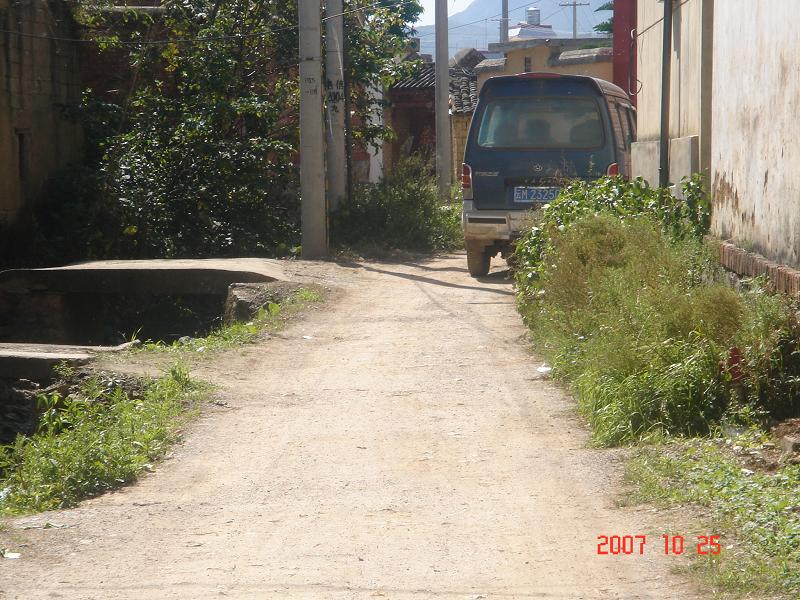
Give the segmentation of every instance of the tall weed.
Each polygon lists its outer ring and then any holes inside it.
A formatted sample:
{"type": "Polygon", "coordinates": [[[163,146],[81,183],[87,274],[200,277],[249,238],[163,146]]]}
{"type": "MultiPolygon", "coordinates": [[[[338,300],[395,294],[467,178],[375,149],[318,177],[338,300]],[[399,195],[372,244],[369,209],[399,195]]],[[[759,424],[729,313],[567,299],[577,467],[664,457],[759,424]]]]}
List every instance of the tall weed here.
{"type": "Polygon", "coordinates": [[[539,349],[552,361],[557,376],[573,384],[581,409],[592,425],[597,444],[612,445],[668,435],[693,435],[706,433],[725,415],[746,408],[774,414],[795,410],[800,389],[800,355],[790,303],[766,293],[755,283],[738,293],[726,283],[726,276],[708,247],[694,235],[676,237],[673,231],[664,232],[663,223],[643,215],[620,216],[602,212],[579,218],[563,229],[553,231],[541,257],[538,278],[520,297],[519,308],[539,349]]]}
{"type": "Polygon", "coordinates": [[[461,204],[443,202],[439,197],[436,181],[427,162],[420,156],[412,155],[397,164],[390,178],[377,184],[362,186],[356,192],[352,200],[344,205],[333,215],[332,228],[334,244],[359,249],[452,250],[461,246],[463,242],[461,227],[461,204]]]}

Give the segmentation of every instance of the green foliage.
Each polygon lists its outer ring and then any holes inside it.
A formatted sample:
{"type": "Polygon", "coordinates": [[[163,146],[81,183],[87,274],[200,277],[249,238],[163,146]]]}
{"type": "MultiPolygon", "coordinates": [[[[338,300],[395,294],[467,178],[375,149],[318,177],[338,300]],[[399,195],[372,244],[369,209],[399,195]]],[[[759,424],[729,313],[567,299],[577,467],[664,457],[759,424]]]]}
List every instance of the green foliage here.
{"type": "Polygon", "coordinates": [[[682,206],[664,192],[646,189],[635,181],[622,193],[612,180],[603,180],[593,190],[588,183],[572,187],[544,212],[541,224],[520,242],[519,309],[539,350],[552,361],[555,375],[572,384],[581,410],[592,425],[596,444],[612,445],[671,435],[703,435],[724,418],[734,421],[745,415],[787,416],[800,410],[798,327],[789,300],[766,293],[757,281],[746,282],[738,293],[729,284],[711,249],[699,238],[708,227],[705,202],[696,197],[682,206]]]}
{"type": "MultiPolygon", "coordinates": [[[[602,33],[613,34],[613,15],[612,17],[598,24],[593,28],[595,32],[602,33]]],[[[606,11],[614,11],[614,4],[612,0],[603,4],[595,10],[595,12],[606,11]]]]}
{"type": "Polygon", "coordinates": [[[30,437],[19,436],[15,443],[2,449],[0,453],[0,490],[5,490],[0,505],[0,514],[48,510],[76,505],[81,499],[107,491],[134,480],[142,470],[150,468],[153,462],[161,457],[175,438],[181,414],[202,389],[190,379],[187,371],[176,365],[163,377],[146,384],[140,394],[129,393],[121,388],[104,386],[96,377],[82,382],[79,392],[63,398],[56,394],[39,396],[41,415],[38,433],[30,437]]]}
{"type": "Polygon", "coordinates": [[[516,255],[519,266],[516,275],[518,286],[523,295],[536,288],[536,280],[542,268],[542,258],[554,234],[565,230],[578,220],[588,215],[599,214],[611,214],[623,219],[646,214],[674,236],[681,239],[691,236],[699,236],[707,233],[710,225],[710,205],[704,189],[702,175],[696,175],[682,183],[685,199],[674,198],[666,189],[651,188],[647,182],[640,178],[632,181],[627,181],[619,177],[608,177],[593,181],[577,180],[565,187],[554,202],[545,206],[538,225],[530,230],[517,244],[516,255]]]}
{"type": "MultiPolygon", "coordinates": [[[[227,4],[215,0],[167,1],[160,4],[162,11],[154,19],[140,11],[109,11],[110,0],[82,0],[73,9],[87,36],[122,59],[127,56],[131,89],[109,95],[118,105],[89,93],[71,116],[81,120],[87,133],[87,161],[54,181],[37,216],[38,262],[60,262],[85,258],[265,255],[293,255],[299,250],[298,110],[299,98],[297,0],[238,0],[227,4]]],[[[362,146],[390,133],[370,117],[381,102],[369,91],[405,75],[414,64],[396,62],[412,31],[408,25],[422,12],[418,2],[351,0],[345,3],[349,50],[347,66],[350,73],[351,137],[362,146]]]]}
{"type": "Polygon", "coordinates": [[[697,440],[673,447],[642,450],[626,468],[626,480],[634,486],[631,502],[654,502],[663,506],[694,504],[710,509],[710,529],[715,534],[726,533],[721,556],[697,565],[718,589],[737,593],[788,594],[795,598],[800,592],[800,466],[788,466],[774,473],[745,471],[729,451],[734,444],[742,447],[744,452],[760,449],[764,439],[757,432],[749,432],[728,442],[727,447],[716,442],[697,440]]]}
{"type": "Polygon", "coordinates": [[[461,204],[443,202],[439,197],[436,181],[427,162],[420,156],[412,156],[399,161],[393,172],[391,178],[374,185],[366,185],[357,190],[352,201],[343,205],[333,218],[333,239],[336,244],[360,249],[371,248],[394,248],[410,250],[453,250],[463,243],[461,224],[461,204]]]}

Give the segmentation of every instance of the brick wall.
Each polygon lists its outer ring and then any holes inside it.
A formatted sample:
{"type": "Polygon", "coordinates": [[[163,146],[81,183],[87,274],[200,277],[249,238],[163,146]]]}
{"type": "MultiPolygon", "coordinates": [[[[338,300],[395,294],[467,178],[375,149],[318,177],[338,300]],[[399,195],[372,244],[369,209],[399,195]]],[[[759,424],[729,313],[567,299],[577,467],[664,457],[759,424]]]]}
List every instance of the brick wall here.
{"type": "Polygon", "coordinates": [[[788,294],[796,298],[800,298],[800,271],[784,265],[771,261],[759,254],[747,251],[730,242],[724,241],[719,243],[719,254],[722,265],[726,268],[742,276],[749,277],[765,276],[773,288],[777,291],[788,294]]]}

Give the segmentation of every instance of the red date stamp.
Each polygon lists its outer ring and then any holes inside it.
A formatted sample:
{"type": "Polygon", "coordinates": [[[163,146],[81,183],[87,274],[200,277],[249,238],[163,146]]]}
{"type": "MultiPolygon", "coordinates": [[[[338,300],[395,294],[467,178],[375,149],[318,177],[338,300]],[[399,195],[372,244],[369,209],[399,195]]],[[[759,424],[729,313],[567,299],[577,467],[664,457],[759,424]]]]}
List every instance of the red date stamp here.
{"type": "MultiPolygon", "coordinates": [[[[691,540],[688,544],[685,536],[664,534],[660,537],[663,543],[659,545],[659,550],[665,555],[683,555],[689,549],[693,548],[698,556],[715,556],[721,554],[722,549],[719,535],[701,535],[691,540]]],[[[647,535],[598,535],[597,555],[645,555],[647,542],[647,535]]]]}

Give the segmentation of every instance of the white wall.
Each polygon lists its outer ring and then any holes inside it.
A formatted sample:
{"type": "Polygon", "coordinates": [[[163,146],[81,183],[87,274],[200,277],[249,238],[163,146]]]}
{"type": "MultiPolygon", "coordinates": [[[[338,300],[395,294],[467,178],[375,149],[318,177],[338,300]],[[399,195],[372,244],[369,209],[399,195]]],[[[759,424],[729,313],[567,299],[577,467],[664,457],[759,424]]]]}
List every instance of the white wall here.
{"type": "Polygon", "coordinates": [[[800,36],[797,28],[798,0],[716,0],[714,21],[714,64],[712,107],[711,179],[714,205],[713,230],[719,236],[760,253],[770,259],[796,267],[800,266],[800,36]]]}

